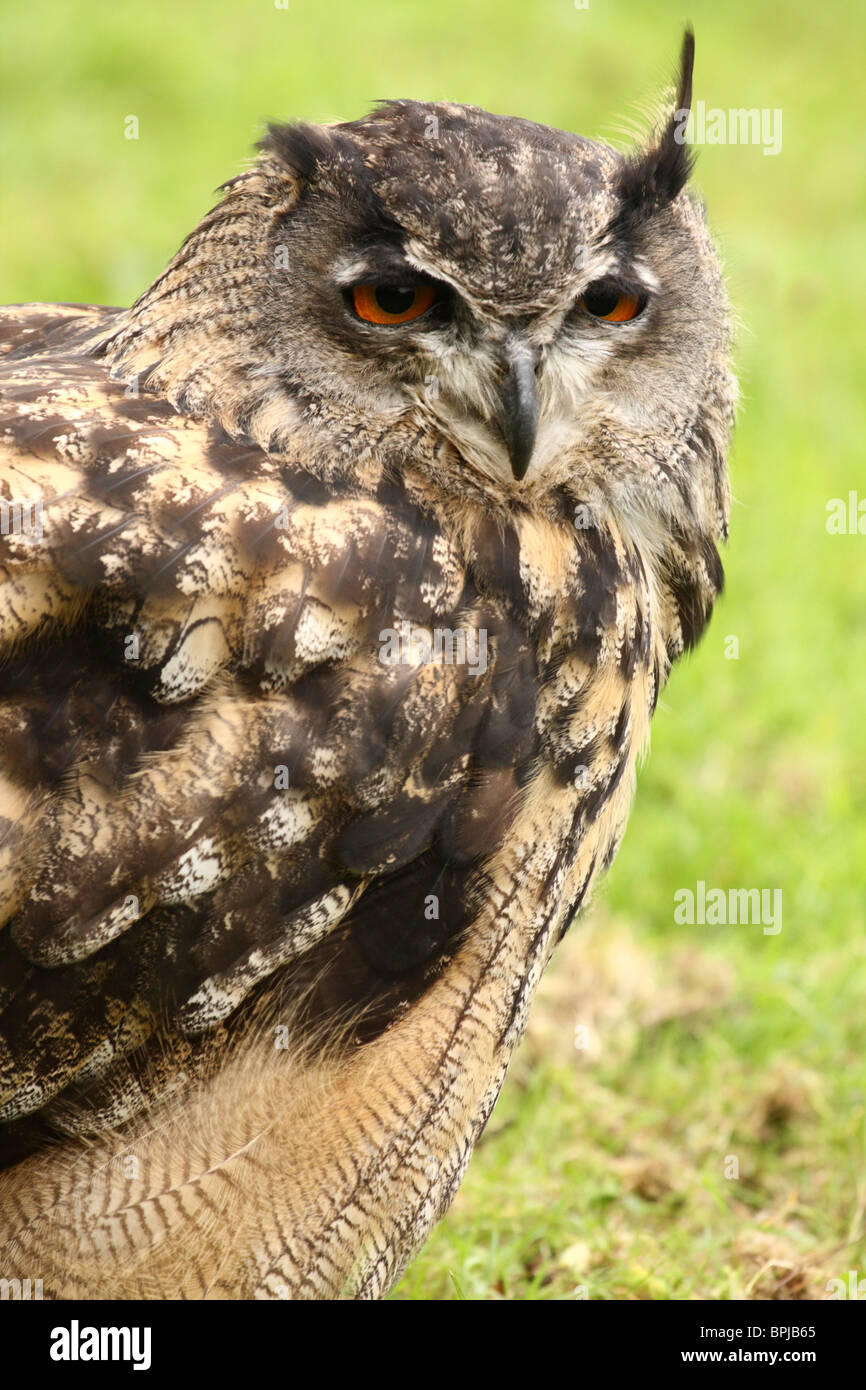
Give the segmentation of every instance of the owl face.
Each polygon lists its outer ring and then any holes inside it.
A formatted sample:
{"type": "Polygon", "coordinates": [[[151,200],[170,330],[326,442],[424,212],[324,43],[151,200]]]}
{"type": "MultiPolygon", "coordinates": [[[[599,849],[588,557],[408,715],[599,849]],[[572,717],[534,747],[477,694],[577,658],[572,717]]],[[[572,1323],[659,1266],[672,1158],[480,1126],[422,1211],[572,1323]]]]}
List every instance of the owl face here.
{"type": "Polygon", "coordinates": [[[691,97],[692,42],[686,36],[673,114],[647,146],[632,155],[521,119],[493,115],[472,107],[399,101],[386,104],[362,120],[327,126],[272,126],[255,167],[227,183],[225,200],[198,225],[167,269],[96,349],[110,359],[112,373],[165,397],[185,413],[218,421],[231,436],[246,435],[267,451],[304,457],[322,477],[357,476],[366,461],[421,476],[426,488],[497,511],[500,522],[521,506],[553,514],[578,502],[616,514],[648,546],[656,549],[682,507],[707,532],[725,535],[727,498],[723,455],[733,409],[728,303],[702,211],[685,192],[690,153],[679,137],[691,97]]]}
{"type": "Polygon", "coordinates": [[[272,369],[346,406],[362,404],[367,420],[387,428],[396,416],[410,414],[448,439],[467,467],[507,489],[542,488],[561,474],[566,457],[604,428],[662,435],[680,432],[709,380],[726,328],[726,306],[719,271],[700,213],[679,190],[688,170],[684,146],[674,150],[666,181],[658,175],[659,151],[649,151],[642,166],[608,147],[519,119],[494,116],[471,107],[398,101],[361,120],[333,127],[273,127],[264,147],[292,172],[300,192],[296,203],[273,227],[269,253],[274,265],[268,308],[268,337],[279,359],[272,369]]]}

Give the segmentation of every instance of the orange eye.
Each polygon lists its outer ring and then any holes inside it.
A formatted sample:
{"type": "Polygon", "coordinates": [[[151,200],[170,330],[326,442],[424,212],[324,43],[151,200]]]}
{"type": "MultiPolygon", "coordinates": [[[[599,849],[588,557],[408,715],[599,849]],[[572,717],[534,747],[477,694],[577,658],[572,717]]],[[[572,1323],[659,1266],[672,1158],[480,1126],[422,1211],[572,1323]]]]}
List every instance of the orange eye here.
{"type": "Polygon", "coordinates": [[[357,285],[352,289],[352,301],[354,309],[359,318],[370,323],[385,325],[406,323],[420,317],[432,304],[437,296],[434,286],[426,284],[395,286],[374,283],[357,285]]]}
{"type": "Polygon", "coordinates": [[[594,317],[615,323],[627,322],[635,318],[642,312],[646,302],[645,298],[633,293],[624,291],[614,284],[607,282],[600,282],[589,286],[579,300],[579,306],[594,317]]]}

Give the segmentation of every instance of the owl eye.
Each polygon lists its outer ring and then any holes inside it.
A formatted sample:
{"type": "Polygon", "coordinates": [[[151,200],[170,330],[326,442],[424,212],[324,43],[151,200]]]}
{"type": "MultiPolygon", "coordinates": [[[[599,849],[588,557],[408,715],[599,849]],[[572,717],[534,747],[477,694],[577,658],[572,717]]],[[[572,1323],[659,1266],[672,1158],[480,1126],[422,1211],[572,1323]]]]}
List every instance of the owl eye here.
{"type": "Polygon", "coordinates": [[[578,305],[592,316],[613,323],[627,322],[637,317],[646,306],[646,297],[625,290],[611,281],[600,281],[589,286],[578,300],[578,305]]]}
{"type": "Polygon", "coordinates": [[[437,296],[435,286],[423,283],[405,286],[369,283],[356,285],[351,292],[352,305],[357,316],[366,322],[382,325],[388,325],[406,323],[418,318],[430,308],[437,296]]]}

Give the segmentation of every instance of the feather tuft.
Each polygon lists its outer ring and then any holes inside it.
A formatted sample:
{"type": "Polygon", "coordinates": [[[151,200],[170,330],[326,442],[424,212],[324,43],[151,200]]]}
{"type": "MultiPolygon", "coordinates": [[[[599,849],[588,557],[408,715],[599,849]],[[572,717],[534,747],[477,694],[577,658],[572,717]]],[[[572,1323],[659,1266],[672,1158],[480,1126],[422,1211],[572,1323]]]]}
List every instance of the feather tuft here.
{"type": "Polygon", "coordinates": [[[691,173],[694,158],[685,140],[685,122],[691,107],[695,43],[693,31],[686,29],[681,51],[675,104],[662,131],[647,149],[626,160],[618,180],[620,209],[614,222],[615,235],[621,236],[633,230],[656,211],[672,202],[683,189],[691,173]]]}

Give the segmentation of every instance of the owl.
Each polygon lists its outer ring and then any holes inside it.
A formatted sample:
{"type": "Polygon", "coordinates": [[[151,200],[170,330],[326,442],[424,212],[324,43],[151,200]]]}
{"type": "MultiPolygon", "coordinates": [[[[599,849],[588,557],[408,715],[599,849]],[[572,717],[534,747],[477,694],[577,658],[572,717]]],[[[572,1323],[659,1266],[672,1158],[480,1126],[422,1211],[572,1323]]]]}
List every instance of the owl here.
{"type": "Polygon", "coordinates": [[[529,122],[450,103],[387,102],[357,122],[271,126],[251,167],[222,186],[222,198],[130,310],[68,304],[12,306],[0,318],[0,1276],[41,1276],[46,1298],[380,1298],[450,1203],[494,1104],[542,971],[621,841],[652,714],[673,662],[701,636],[723,582],[717,546],[728,534],[726,453],[734,403],[727,296],[701,208],[686,192],[690,155],[680,136],[692,89],[693,37],[685,35],[675,109],[632,153],[529,122]]]}

